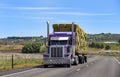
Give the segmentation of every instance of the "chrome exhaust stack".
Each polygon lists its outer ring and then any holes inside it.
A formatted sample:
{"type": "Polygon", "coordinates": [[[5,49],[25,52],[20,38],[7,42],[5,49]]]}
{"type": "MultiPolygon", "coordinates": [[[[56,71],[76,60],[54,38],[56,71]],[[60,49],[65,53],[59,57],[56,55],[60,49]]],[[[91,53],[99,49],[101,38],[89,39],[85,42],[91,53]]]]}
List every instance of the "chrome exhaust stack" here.
{"type": "Polygon", "coordinates": [[[49,22],[47,20],[47,36],[46,43],[46,47],[47,49],[46,50],[49,55],[49,22]]]}
{"type": "Polygon", "coordinates": [[[74,22],[72,22],[72,53],[74,57],[75,55],[75,50],[74,46],[75,42],[74,31],[74,22]]]}

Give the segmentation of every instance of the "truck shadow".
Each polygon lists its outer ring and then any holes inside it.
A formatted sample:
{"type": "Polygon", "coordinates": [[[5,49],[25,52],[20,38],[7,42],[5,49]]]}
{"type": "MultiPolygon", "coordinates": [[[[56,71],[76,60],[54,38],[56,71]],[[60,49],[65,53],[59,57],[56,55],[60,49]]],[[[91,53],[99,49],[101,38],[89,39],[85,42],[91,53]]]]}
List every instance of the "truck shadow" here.
{"type": "MultiPolygon", "coordinates": [[[[49,68],[69,68],[65,65],[51,65],[46,68],[46,69],[49,68]]],[[[33,68],[45,68],[44,65],[38,65],[40,66],[36,66],[33,68]]]]}

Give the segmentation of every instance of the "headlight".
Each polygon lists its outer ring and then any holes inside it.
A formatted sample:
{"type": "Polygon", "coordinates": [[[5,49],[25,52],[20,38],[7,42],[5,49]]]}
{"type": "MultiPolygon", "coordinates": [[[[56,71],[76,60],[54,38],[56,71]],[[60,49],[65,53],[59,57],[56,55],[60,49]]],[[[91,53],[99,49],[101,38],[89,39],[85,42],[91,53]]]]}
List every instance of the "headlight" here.
{"type": "Polygon", "coordinates": [[[53,60],[50,59],[49,61],[51,62],[53,60]]]}

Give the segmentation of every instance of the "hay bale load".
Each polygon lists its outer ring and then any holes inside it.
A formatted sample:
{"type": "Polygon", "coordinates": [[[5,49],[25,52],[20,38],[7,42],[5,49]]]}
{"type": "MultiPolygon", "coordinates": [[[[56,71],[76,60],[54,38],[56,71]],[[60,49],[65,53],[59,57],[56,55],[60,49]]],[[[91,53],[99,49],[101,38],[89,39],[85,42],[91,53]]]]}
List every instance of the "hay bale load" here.
{"type": "MultiPolygon", "coordinates": [[[[75,48],[76,52],[83,53],[87,52],[86,51],[87,46],[86,39],[86,33],[78,26],[80,25],[74,24],[74,31],[76,34],[75,48]]],[[[72,32],[72,24],[53,24],[53,31],[56,32],[72,32]]]]}

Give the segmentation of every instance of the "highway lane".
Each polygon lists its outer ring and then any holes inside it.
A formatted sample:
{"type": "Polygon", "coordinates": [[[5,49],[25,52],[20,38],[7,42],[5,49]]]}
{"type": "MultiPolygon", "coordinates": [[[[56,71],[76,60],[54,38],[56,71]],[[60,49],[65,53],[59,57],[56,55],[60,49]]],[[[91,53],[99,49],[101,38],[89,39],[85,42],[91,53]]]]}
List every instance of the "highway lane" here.
{"type": "Polygon", "coordinates": [[[94,64],[92,64],[88,67],[84,69],[73,75],[69,76],[70,77],[120,77],[120,64],[115,60],[116,58],[105,57],[103,60],[101,60],[98,62],[94,64]]]}
{"type": "Polygon", "coordinates": [[[114,58],[115,61],[119,64],[120,64],[120,58],[114,58]]]}
{"type": "Polygon", "coordinates": [[[120,62],[120,58],[117,58],[119,62],[120,62]]]}
{"type": "Polygon", "coordinates": [[[89,62],[84,64],[80,64],[77,66],[73,66],[70,68],[60,67],[60,68],[58,67],[52,68],[53,67],[49,68],[37,68],[25,71],[15,73],[2,76],[0,77],[120,77],[120,64],[115,60],[116,58],[115,59],[111,57],[103,57],[97,56],[92,58],[91,58],[87,61],[89,62]]]}

